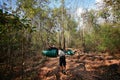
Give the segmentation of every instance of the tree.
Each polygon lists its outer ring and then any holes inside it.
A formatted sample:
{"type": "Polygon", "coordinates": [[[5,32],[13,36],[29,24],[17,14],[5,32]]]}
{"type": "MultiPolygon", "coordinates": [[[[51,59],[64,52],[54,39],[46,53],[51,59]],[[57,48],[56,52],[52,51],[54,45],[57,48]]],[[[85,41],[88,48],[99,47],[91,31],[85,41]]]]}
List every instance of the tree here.
{"type": "MultiPolygon", "coordinates": [[[[104,0],[105,4],[107,8],[111,8],[111,13],[112,11],[113,15],[112,17],[114,17],[114,21],[113,22],[119,23],[120,19],[120,14],[119,16],[120,12],[120,4],[119,6],[120,2],[119,0],[104,0]]],[[[109,10],[110,12],[110,9],[109,10]]]]}
{"type": "MultiPolygon", "coordinates": [[[[26,51],[26,46],[25,46],[27,43],[27,41],[25,33],[30,33],[32,30],[30,25],[23,22],[22,20],[26,20],[24,19],[20,19],[19,17],[12,14],[6,12],[5,14],[2,9],[1,11],[0,9],[0,38],[1,36],[0,41],[0,54],[1,52],[0,57],[1,55],[0,60],[2,64],[0,66],[4,66],[4,65],[8,67],[4,67],[2,71],[3,78],[8,79],[6,78],[11,79],[15,76],[12,77],[10,76],[14,74],[14,72],[13,68],[17,66],[22,66],[24,60],[25,54],[24,54],[26,51]]],[[[22,69],[19,71],[23,71],[22,69]]]]}

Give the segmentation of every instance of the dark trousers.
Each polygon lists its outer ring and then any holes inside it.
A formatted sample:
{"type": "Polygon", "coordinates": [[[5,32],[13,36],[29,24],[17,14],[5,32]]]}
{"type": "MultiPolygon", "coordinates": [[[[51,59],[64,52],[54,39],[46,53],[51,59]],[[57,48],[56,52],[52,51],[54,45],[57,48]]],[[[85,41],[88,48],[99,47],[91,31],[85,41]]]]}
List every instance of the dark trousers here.
{"type": "Polygon", "coordinates": [[[60,66],[64,66],[65,68],[66,64],[66,60],[65,56],[60,56],[59,60],[59,64],[60,66]]]}

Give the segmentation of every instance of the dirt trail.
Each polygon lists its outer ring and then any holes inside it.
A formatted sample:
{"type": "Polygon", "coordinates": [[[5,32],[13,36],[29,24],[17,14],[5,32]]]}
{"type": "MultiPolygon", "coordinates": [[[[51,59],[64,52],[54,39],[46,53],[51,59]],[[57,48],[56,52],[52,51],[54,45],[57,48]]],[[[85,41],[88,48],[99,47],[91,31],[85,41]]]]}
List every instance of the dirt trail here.
{"type": "Polygon", "coordinates": [[[66,56],[66,60],[67,66],[66,65],[67,70],[67,74],[66,75],[62,74],[59,70],[59,60],[58,56],[57,58],[48,58],[48,59],[39,70],[39,76],[40,80],[120,80],[120,59],[114,59],[113,56],[105,55],[101,54],[103,55],[91,54],[82,54],[78,55],[76,54],[72,56],[66,56]],[[113,69],[115,71],[112,71],[111,76],[108,75],[104,76],[106,74],[110,73],[109,71],[113,69]],[[110,77],[112,76],[117,77],[114,79],[110,77]],[[106,77],[107,76],[109,77],[106,77]]]}

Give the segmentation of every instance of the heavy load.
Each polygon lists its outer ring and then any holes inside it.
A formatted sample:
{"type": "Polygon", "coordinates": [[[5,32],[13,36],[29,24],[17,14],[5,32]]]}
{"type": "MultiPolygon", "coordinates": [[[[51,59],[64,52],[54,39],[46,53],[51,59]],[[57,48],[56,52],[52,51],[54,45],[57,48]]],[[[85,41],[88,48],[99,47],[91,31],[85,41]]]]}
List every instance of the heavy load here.
{"type": "Polygon", "coordinates": [[[47,50],[43,50],[42,53],[44,56],[51,57],[57,57],[58,53],[58,50],[56,49],[49,49],[47,50]]]}
{"type": "MultiPolygon", "coordinates": [[[[58,55],[58,49],[57,49],[53,48],[55,49],[51,49],[43,50],[42,53],[43,55],[49,57],[57,57],[58,55]]],[[[71,50],[66,50],[64,51],[66,55],[74,55],[74,52],[71,50]]]]}
{"type": "Polygon", "coordinates": [[[71,50],[66,50],[65,53],[67,55],[73,55],[75,53],[71,50]]]}

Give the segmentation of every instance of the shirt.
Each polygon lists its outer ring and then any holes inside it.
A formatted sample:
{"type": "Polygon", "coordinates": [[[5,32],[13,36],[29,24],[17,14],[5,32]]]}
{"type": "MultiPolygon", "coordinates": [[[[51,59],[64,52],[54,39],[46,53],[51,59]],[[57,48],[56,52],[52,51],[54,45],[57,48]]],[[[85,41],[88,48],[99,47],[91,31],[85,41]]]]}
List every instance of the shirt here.
{"type": "Polygon", "coordinates": [[[58,50],[58,55],[61,56],[65,56],[65,54],[62,50],[58,50]]]}

